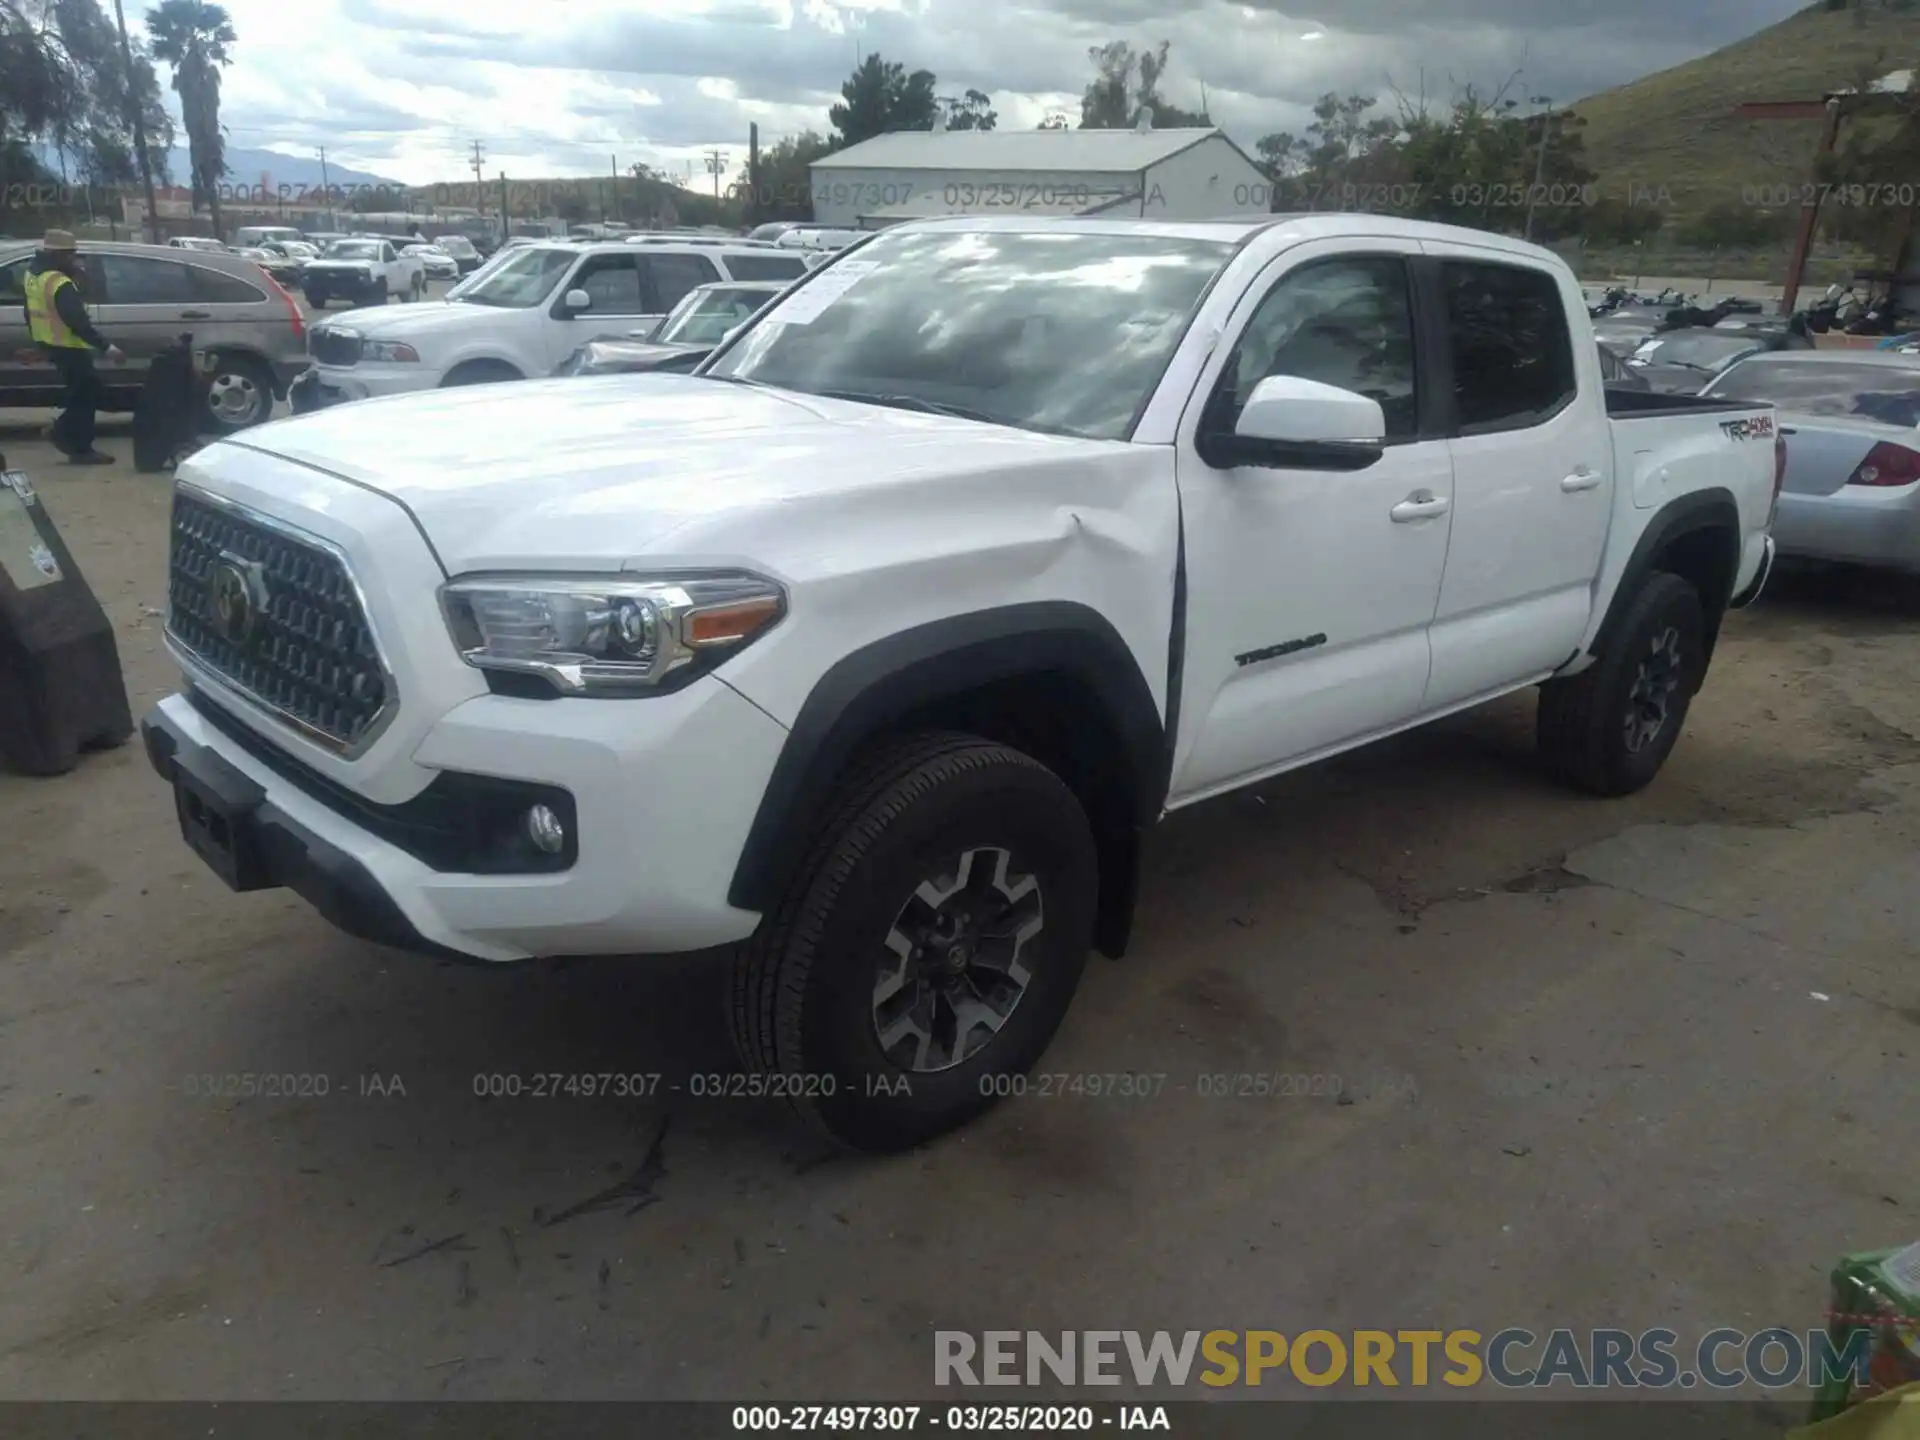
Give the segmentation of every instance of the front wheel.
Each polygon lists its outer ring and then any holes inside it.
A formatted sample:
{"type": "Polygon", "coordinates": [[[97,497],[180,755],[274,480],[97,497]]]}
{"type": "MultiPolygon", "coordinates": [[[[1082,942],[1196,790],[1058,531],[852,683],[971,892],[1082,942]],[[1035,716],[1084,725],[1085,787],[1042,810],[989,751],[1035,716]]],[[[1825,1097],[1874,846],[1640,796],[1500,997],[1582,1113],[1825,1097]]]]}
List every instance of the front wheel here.
{"type": "Polygon", "coordinates": [[[1621,796],[1640,790],[1654,778],[1677,742],[1692,698],[1704,679],[1706,663],[1704,610],[1697,590],[1681,576],[1666,572],[1652,573],[1629,603],[1620,624],[1593,665],[1579,675],[1551,680],[1542,685],[1537,720],[1537,748],[1548,771],[1569,786],[1601,796],[1621,796]]]}
{"type": "Polygon", "coordinates": [[[731,1018],[740,1059],[828,1134],[847,1146],[876,1152],[904,1149],[956,1127],[1013,1090],[1050,1043],[1076,990],[1091,942],[1098,878],[1096,852],[1088,819],[1072,792],[1051,771],[1021,752],[966,734],[932,734],[879,751],[844,784],[821,818],[818,838],[779,904],[734,959],[731,1018]]]}
{"type": "Polygon", "coordinates": [[[389,302],[389,288],[386,280],[382,278],[375,286],[370,304],[384,306],[389,302]]]}

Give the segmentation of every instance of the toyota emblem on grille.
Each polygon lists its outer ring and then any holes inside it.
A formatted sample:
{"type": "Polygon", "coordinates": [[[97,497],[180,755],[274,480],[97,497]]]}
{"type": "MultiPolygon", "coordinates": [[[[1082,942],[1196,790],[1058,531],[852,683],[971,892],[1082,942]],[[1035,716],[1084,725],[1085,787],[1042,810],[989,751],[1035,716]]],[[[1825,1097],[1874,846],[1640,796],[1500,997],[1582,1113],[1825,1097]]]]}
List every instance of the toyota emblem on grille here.
{"type": "Polygon", "coordinates": [[[208,576],[211,626],[221,638],[234,645],[245,645],[254,633],[266,606],[263,569],[259,562],[250,561],[230,551],[223,551],[208,576]]]}

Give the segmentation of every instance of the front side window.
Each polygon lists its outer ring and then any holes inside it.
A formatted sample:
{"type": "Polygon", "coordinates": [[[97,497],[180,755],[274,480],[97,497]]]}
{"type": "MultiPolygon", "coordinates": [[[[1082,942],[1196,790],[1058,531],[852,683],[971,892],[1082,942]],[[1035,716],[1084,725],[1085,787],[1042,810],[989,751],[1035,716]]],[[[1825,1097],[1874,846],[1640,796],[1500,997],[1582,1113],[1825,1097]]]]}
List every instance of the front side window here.
{"type": "Polygon", "coordinates": [[[1413,439],[1418,432],[1414,331],[1406,265],[1400,258],[1367,256],[1311,263],[1286,275],[1273,286],[1248,323],[1222,379],[1210,425],[1230,430],[1260,380],[1281,375],[1311,379],[1370,397],[1382,405],[1388,443],[1413,439]]]}
{"type": "Polygon", "coordinates": [[[601,255],[588,258],[568,288],[584,290],[590,298],[589,312],[596,315],[635,316],[647,313],[642,297],[640,275],[631,255],[601,255]]]}
{"type": "Polygon", "coordinates": [[[720,287],[691,292],[663,323],[654,339],[660,343],[699,345],[717,345],[730,330],[743,323],[773,298],[765,293],[720,287]]]}
{"type": "Polygon", "coordinates": [[[1463,435],[1537,426],[1571,403],[1577,391],[1572,343],[1559,285],[1552,274],[1515,265],[1446,261],[1440,266],[1447,313],[1457,425],[1463,435]]]}

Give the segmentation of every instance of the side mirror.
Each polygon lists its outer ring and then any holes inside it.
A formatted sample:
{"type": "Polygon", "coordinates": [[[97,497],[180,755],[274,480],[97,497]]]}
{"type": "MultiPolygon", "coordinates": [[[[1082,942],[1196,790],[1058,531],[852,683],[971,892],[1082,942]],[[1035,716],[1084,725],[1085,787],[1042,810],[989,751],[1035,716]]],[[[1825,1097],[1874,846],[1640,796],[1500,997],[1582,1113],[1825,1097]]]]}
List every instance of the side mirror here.
{"type": "Polygon", "coordinates": [[[1260,380],[1242,408],[1231,435],[1214,437],[1213,447],[1226,463],[1292,468],[1348,470],[1366,468],[1379,459],[1385,448],[1386,421],[1380,403],[1366,396],[1304,377],[1281,375],[1260,380]]]}
{"type": "Polygon", "coordinates": [[[567,291],[563,299],[563,307],[572,312],[582,312],[590,309],[592,302],[589,292],[583,289],[576,288],[567,291]]]}

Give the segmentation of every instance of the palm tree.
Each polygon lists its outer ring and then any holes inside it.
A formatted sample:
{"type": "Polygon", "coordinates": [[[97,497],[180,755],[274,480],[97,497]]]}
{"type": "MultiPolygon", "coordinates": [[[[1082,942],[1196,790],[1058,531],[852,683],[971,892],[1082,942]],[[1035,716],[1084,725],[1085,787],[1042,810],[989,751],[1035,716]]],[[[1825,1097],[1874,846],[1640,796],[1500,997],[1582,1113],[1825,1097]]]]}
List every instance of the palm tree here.
{"type": "Polygon", "coordinates": [[[165,0],[147,13],[146,24],[154,57],[173,66],[172,86],[179,95],[188,138],[194,206],[207,205],[216,235],[223,233],[218,189],[225,172],[224,139],[219,120],[220,66],[230,63],[230,48],[238,39],[226,9],[210,0],[165,0]]]}

